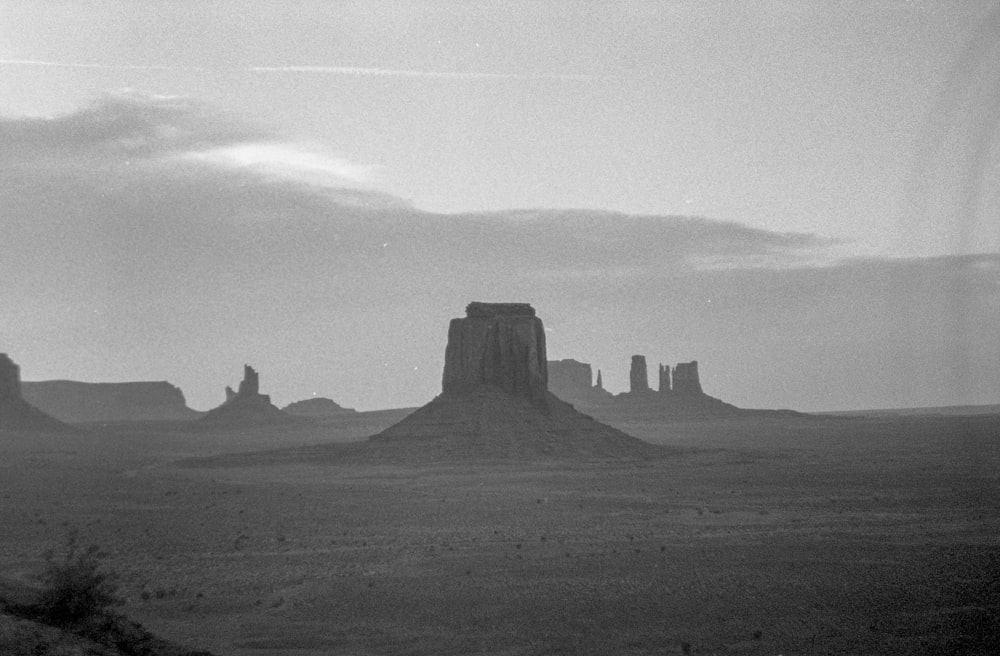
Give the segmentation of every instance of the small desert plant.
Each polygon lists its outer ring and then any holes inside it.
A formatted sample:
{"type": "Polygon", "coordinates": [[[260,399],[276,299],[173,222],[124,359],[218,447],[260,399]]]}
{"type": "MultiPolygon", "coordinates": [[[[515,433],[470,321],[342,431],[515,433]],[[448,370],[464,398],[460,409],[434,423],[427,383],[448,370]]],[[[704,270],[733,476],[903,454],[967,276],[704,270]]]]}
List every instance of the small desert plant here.
{"type": "Polygon", "coordinates": [[[72,624],[108,616],[113,608],[122,603],[113,574],[102,567],[100,548],[96,545],[82,547],[79,542],[78,530],[74,529],[67,534],[64,554],[58,555],[52,549],[46,553],[47,567],[43,576],[45,586],[37,606],[40,611],[54,624],[72,624]]]}

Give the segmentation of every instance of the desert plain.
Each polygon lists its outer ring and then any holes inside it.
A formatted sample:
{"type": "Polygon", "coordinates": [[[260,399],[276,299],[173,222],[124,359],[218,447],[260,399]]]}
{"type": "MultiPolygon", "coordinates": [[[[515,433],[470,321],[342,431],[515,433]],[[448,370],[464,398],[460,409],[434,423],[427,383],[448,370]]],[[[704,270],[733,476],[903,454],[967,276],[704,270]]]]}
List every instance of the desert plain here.
{"type": "Polygon", "coordinates": [[[231,656],[309,656],[345,654],[991,654],[1000,638],[1000,415],[826,415],[619,423],[615,426],[661,448],[655,457],[633,460],[543,459],[425,461],[371,449],[362,442],[407,414],[399,409],[268,428],[224,429],[165,422],[84,425],[69,435],[0,432],[0,591],[10,594],[37,584],[45,550],[59,547],[71,529],[101,548],[126,600],[123,612],[165,638],[231,656]]]}

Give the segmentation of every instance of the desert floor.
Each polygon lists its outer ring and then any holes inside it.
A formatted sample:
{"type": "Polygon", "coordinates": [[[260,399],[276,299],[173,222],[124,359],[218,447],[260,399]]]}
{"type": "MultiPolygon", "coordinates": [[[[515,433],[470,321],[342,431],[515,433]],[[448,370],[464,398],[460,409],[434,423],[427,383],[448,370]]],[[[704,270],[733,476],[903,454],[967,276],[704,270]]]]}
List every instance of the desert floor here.
{"type": "Polygon", "coordinates": [[[399,419],[400,412],[382,412],[295,428],[206,432],[165,424],[97,426],[70,436],[0,435],[0,588],[33,583],[44,566],[43,551],[60,545],[70,527],[103,548],[128,600],[123,611],[163,636],[223,655],[404,654],[988,654],[1000,643],[1000,417],[831,417],[619,424],[627,432],[664,446],[663,458],[633,462],[560,462],[452,464],[431,467],[365,463],[341,456],[359,448],[349,444],[399,419]]]}

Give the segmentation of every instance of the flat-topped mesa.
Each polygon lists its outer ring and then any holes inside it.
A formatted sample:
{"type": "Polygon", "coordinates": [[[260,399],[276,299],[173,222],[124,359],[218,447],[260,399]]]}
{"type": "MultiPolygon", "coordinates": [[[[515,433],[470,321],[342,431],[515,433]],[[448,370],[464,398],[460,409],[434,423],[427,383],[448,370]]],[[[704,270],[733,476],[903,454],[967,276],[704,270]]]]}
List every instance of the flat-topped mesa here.
{"type": "Polygon", "coordinates": [[[697,360],[686,363],[679,363],[674,367],[673,376],[673,391],[678,394],[693,395],[700,395],[704,394],[700,383],[697,360]]]}
{"type": "Polygon", "coordinates": [[[630,375],[630,392],[640,392],[649,390],[647,369],[645,356],[641,355],[633,355],[631,360],[630,375]]]}
{"type": "Polygon", "coordinates": [[[18,365],[12,361],[7,353],[0,353],[0,399],[22,399],[20,373],[20,369],[18,365]]]}
{"type": "Polygon", "coordinates": [[[483,386],[492,386],[514,396],[523,397],[542,405],[546,405],[548,387],[544,327],[531,305],[524,303],[490,303],[474,302],[467,305],[465,318],[452,319],[449,326],[441,393],[446,397],[466,395],[483,386]]]}
{"type": "Polygon", "coordinates": [[[528,303],[496,303],[470,302],[466,307],[466,318],[493,318],[501,316],[536,316],[534,308],[528,303]]]}

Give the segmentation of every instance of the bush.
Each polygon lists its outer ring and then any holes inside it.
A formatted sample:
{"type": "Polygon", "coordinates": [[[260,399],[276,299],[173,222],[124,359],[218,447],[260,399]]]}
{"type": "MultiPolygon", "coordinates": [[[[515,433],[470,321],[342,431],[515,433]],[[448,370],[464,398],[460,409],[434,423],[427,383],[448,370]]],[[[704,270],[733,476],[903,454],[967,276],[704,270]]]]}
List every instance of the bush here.
{"type": "Polygon", "coordinates": [[[97,545],[91,545],[84,548],[79,544],[78,531],[74,529],[67,536],[64,554],[59,557],[51,550],[45,554],[47,567],[43,576],[44,588],[37,607],[52,623],[59,625],[79,623],[109,616],[113,608],[123,603],[119,596],[114,574],[103,569],[101,561],[102,555],[97,545]]]}

